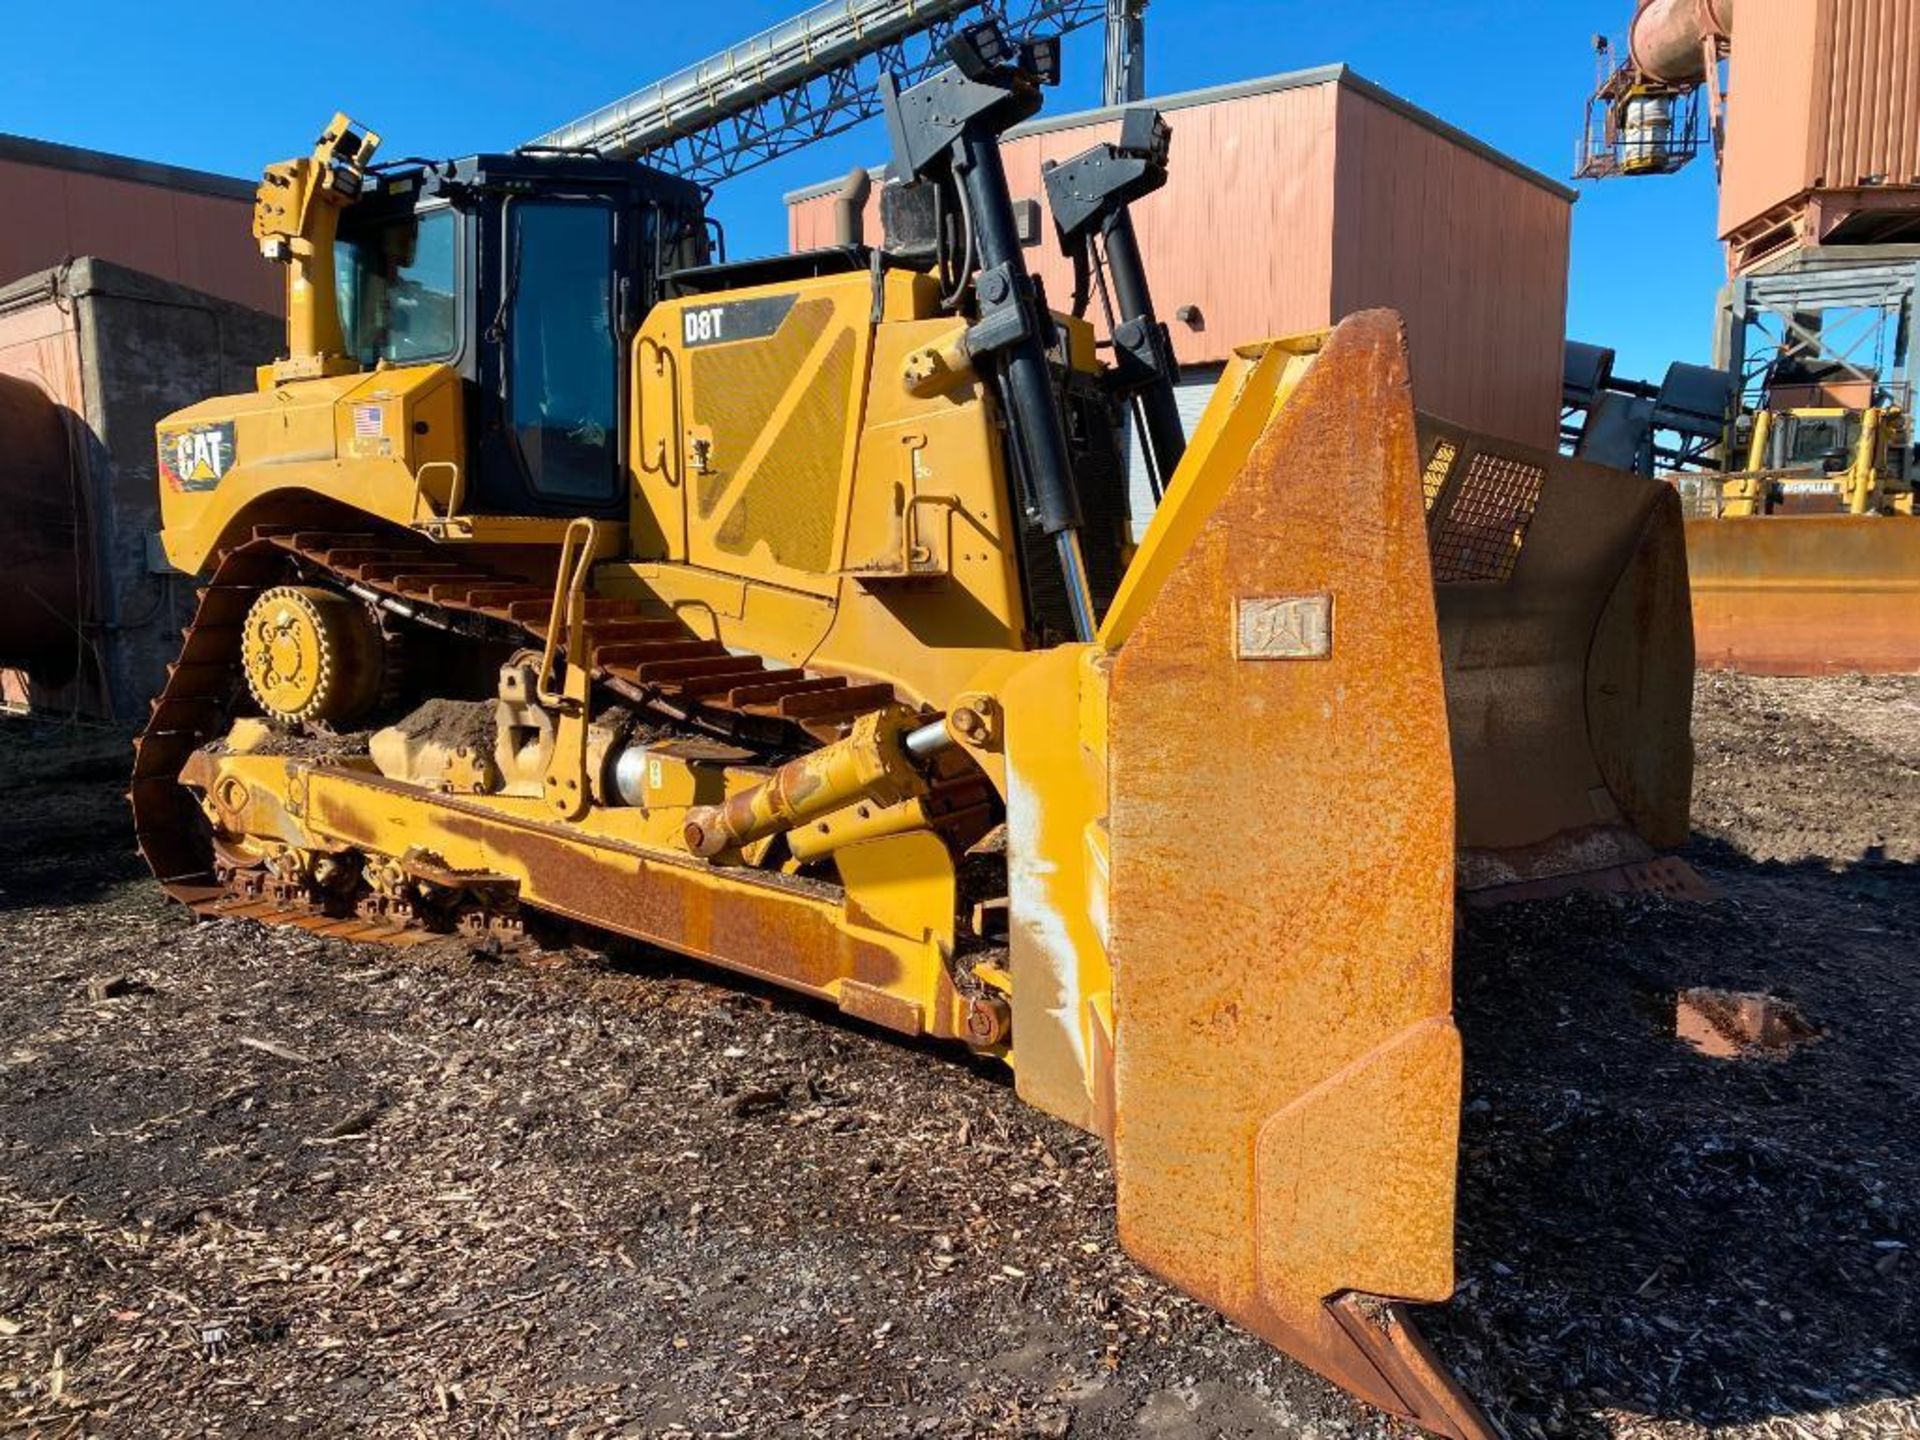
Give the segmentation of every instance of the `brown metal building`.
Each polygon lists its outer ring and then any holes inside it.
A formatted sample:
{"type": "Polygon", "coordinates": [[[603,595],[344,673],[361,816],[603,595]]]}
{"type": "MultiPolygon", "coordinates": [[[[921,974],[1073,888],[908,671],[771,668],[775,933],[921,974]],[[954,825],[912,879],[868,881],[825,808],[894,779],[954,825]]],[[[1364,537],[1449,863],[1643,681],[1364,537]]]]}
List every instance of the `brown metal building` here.
{"type": "Polygon", "coordinates": [[[1721,235],[1729,243],[1731,267],[1737,274],[1788,247],[1920,240],[1920,8],[1910,0],[1740,0],[1735,14],[1721,198],[1721,235]]]}
{"type": "Polygon", "coordinates": [[[254,368],[279,352],[284,280],[260,254],[251,234],[254,186],[248,181],[0,134],[0,515],[0,705],[127,719],[141,715],[177,649],[179,623],[191,586],[168,571],[152,541],[158,522],[153,432],[159,416],[209,394],[248,388],[254,368]]]}
{"type": "Polygon", "coordinates": [[[0,285],[59,265],[72,257],[91,256],[256,309],[279,313],[283,306],[283,277],[260,254],[250,231],[255,186],[250,181],[0,133],[0,285]]]}
{"type": "MultiPolygon", "coordinates": [[[[1158,307],[1172,328],[1179,359],[1204,381],[1237,343],[1324,327],[1345,314],[1377,305],[1398,309],[1407,320],[1417,403],[1462,425],[1550,450],[1557,438],[1573,192],[1351,72],[1335,66],[1154,99],[1174,130],[1171,179],[1134,212],[1158,307]]],[[[1009,132],[1004,152],[1015,196],[1042,199],[1041,167],[1116,134],[1119,110],[1099,110],[1042,119],[1009,132]]],[[[800,250],[832,243],[835,182],[788,195],[790,247],[800,250]]],[[[1059,304],[1071,290],[1070,268],[1049,237],[1028,257],[1059,304]]],[[[869,203],[867,234],[879,234],[877,197],[869,203]]]]}

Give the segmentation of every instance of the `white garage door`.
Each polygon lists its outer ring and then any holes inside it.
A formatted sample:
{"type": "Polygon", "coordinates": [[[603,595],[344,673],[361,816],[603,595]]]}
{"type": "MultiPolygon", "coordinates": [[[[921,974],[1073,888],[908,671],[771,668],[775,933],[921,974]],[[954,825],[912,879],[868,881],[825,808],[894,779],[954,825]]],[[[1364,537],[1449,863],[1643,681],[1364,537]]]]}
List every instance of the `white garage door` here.
{"type": "MultiPolygon", "coordinates": [[[[1136,540],[1144,534],[1154,506],[1136,426],[1129,411],[1123,437],[1129,482],[1130,509],[1136,540]]],[[[1185,432],[1191,435],[1213,393],[1220,369],[1188,366],[1182,369],[1183,383],[1176,388],[1176,398],[1185,432]]]]}

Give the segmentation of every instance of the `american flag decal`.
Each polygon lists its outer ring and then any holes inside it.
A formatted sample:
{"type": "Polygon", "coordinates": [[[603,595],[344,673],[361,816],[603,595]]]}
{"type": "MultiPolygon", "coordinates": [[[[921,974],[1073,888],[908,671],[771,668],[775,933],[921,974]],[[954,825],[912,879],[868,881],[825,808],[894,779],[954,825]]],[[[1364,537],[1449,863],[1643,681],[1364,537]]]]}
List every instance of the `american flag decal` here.
{"type": "Polygon", "coordinates": [[[353,431],[356,439],[377,439],[382,435],[384,428],[384,409],[378,405],[356,405],[353,409],[353,431]]]}

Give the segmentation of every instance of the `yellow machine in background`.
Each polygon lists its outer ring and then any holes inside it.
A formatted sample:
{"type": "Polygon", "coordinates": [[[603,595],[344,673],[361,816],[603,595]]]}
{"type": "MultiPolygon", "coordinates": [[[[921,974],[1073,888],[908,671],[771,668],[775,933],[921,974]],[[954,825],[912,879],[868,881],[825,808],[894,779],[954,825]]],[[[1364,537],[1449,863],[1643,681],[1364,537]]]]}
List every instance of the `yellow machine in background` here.
{"type": "Polygon", "coordinates": [[[1754,415],[1744,470],[1718,478],[1720,516],[1735,518],[1801,511],[1812,513],[1835,510],[1850,515],[1914,515],[1914,483],[1907,464],[1913,442],[1908,415],[1896,406],[1876,406],[1858,410],[1828,406],[1785,409],[1763,408],[1754,415]]]}
{"type": "Polygon", "coordinates": [[[1760,673],[1808,674],[1847,671],[1902,673],[1920,670],[1920,524],[1916,524],[1911,420],[1905,411],[1889,404],[1856,409],[1829,405],[1757,410],[1742,471],[1685,481],[1697,494],[1687,526],[1701,664],[1760,673]]]}
{"type": "MultiPolygon", "coordinates": [[[[1105,362],[1084,317],[1051,313],[1022,261],[996,137],[1037,110],[1044,65],[981,26],[955,39],[953,68],[887,102],[899,173],[944,194],[946,223],[893,243],[713,265],[696,188],[640,166],[551,151],[373,170],[375,139],[338,117],[309,161],[268,172],[258,232],[291,267],[290,355],[250,395],[213,399],[168,418],[160,432],[167,555],[207,581],[172,680],[138,746],[133,798],[142,849],[171,893],[202,911],[397,943],[445,930],[512,935],[534,909],[642,939],[786,986],[902,1034],[956,1040],[1010,1064],[1023,1098],[1111,1143],[1124,1244],[1150,1267],[1377,1405],[1446,1436],[1490,1433],[1401,1308],[1449,1295],[1461,1053],[1450,1013],[1454,891],[1522,893],[1575,881],[1664,884],[1654,848],[1685,836],[1689,651],[1677,502],[1665,487],[1494,442],[1414,413],[1398,319],[1381,311],[1237,353],[1189,445],[1157,438],[1166,496],[1135,550],[1116,435],[1119,406],[1165,398],[1143,286],[1130,349],[1105,362]]],[[[1143,111],[1058,177],[1098,221],[1108,263],[1127,264],[1126,204],[1165,173],[1166,127],[1143,111]]]]}
{"type": "MultiPolygon", "coordinates": [[[[1588,180],[1669,175],[1711,152],[1722,180],[1719,234],[1726,243],[1730,283],[1720,292],[1712,370],[1678,364],[1663,387],[1611,380],[1611,350],[1570,343],[1566,379],[1568,448],[1646,474],[1668,474],[1688,496],[1686,530],[1697,656],[1702,667],[1763,674],[1920,673],[1920,526],[1915,526],[1912,429],[1915,272],[1907,230],[1917,193],[1902,154],[1911,134],[1904,33],[1838,4],[1744,3],[1723,0],[1636,0],[1624,54],[1596,36],[1597,70],[1575,176],[1588,180]],[[1784,185],[1777,167],[1805,158],[1804,174],[1784,185]],[[1884,114],[1903,120],[1886,126],[1866,118],[1884,114]]],[[[1657,228],[1621,253],[1636,264],[1668,239],[1657,228]]]]}

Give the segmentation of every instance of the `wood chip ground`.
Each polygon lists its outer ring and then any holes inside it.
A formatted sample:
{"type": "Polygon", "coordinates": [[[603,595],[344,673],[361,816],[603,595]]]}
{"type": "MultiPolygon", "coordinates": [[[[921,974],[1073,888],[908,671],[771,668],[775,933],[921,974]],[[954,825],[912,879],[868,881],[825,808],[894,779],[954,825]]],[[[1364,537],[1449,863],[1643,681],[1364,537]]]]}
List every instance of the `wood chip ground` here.
{"type": "MultiPolygon", "coordinates": [[[[193,925],[142,877],[125,830],[123,736],[10,720],[0,735],[0,1436],[774,1436],[1381,1437],[1407,1434],[1146,1276],[1113,1243],[1109,1174],[1098,1144],[1021,1106],[995,1070],[884,1038],[768,992],[741,989],[654,953],[563,944],[531,958],[488,959],[451,944],[387,953],[234,922],[193,925]]],[[[1433,1342],[1514,1436],[1869,1437],[1920,1434],[1920,1166],[1913,1117],[1920,1112],[1920,682],[1702,679],[1698,709],[1699,790],[1692,859],[1726,897],[1715,907],[1581,896],[1469,916],[1458,975],[1468,1065],[1458,1299],[1425,1315],[1433,1342]],[[1786,995],[1823,1033],[1777,1064],[1712,1061],[1672,1038],[1672,995],[1696,984],[1786,995]]]]}

